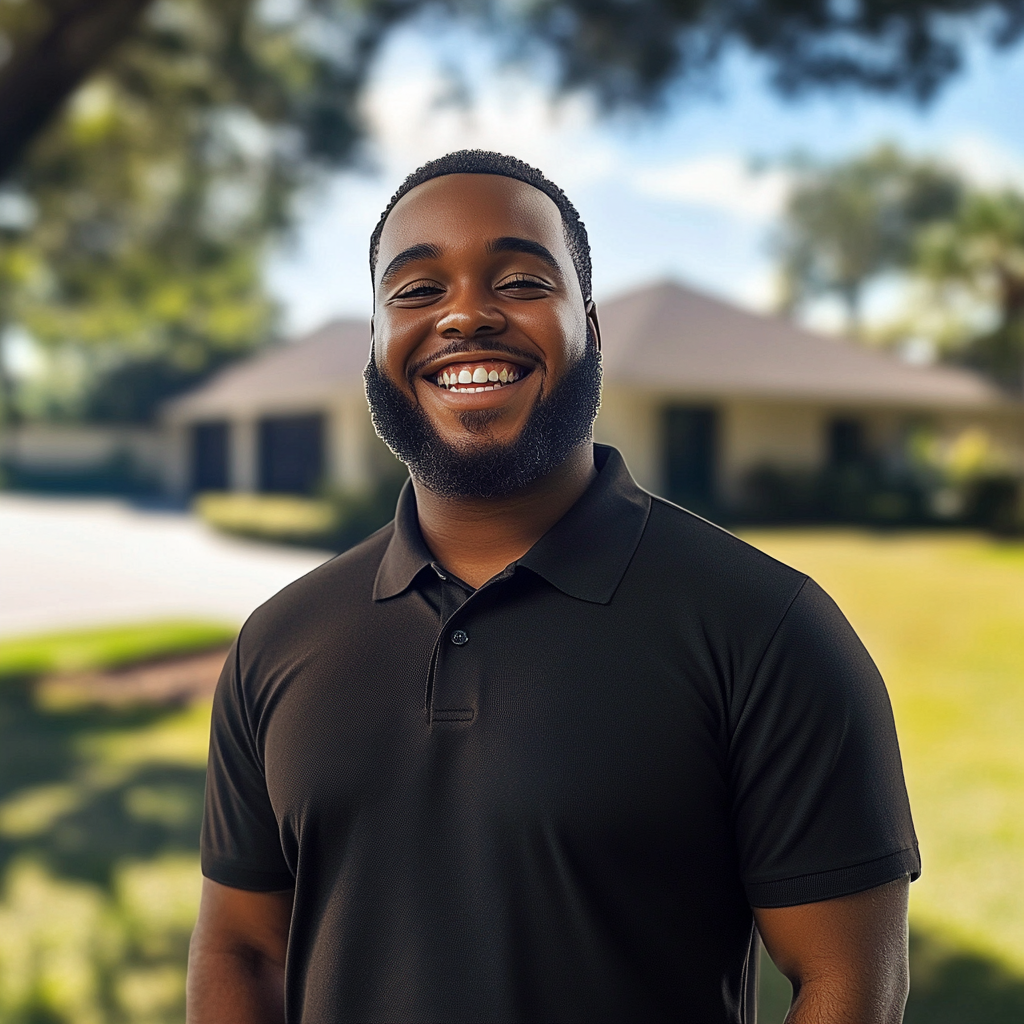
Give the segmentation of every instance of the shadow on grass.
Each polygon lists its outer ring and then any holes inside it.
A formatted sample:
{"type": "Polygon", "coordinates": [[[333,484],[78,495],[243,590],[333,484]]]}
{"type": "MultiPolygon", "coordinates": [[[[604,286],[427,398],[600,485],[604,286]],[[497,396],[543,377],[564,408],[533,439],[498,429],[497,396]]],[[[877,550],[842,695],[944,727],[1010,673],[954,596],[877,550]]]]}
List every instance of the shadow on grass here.
{"type": "Polygon", "coordinates": [[[114,772],[101,770],[85,748],[90,740],[135,732],[181,711],[179,706],[83,706],[57,710],[41,707],[36,698],[33,677],[0,675],[0,806],[4,806],[0,839],[0,878],[12,860],[26,855],[42,864],[56,877],[95,883],[109,891],[117,863],[127,860],[144,860],[170,853],[191,853],[197,850],[203,798],[204,770],[182,765],[143,764],[114,772]]]}
{"type": "MultiPolygon", "coordinates": [[[[1014,973],[1001,963],[976,952],[960,949],[942,940],[912,928],[910,940],[911,988],[903,1024],[1020,1024],[1024,1019],[1024,976],[1014,973]]],[[[758,1024],[781,1024],[789,1007],[791,987],[762,950],[758,1024]]]]}
{"type": "MultiPolygon", "coordinates": [[[[87,749],[88,741],[140,731],[180,711],[180,706],[43,708],[36,700],[33,677],[0,675],[0,807],[4,808],[0,836],[0,879],[13,859],[27,856],[45,866],[55,877],[95,884],[110,893],[118,865],[127,861],[144,861],[172,853],[194,854],[197,850],[203,798],[204,770],[183,765],[143,764],[105,775],[87,749]]],[[[992,959],[953,946],[916,929],[911,934],[911,993],[905,1016],[906,1024],[1020,1024],[1024,1019],[1024,978],[992,959]]],[[[127,944],[118,963],[95,962],[98,999],[107,1021],[135,1020],[121,1008],[115,993],[118,977],[131,967],[150,963],[183,964],[188,934],[171,932],[162,940],[166,948],[154,954],[145,934],[127,944]]],[[[789,1006],[790,986],[765,956],[761,961],[760,1024],[781,1024],[789,1006]]],[[[31,988],[21,1006],[2,1017],[12,1024],[57,1024],[65,1019],[51,1005],[43,985],[31,988]]],[[[181,1020],[182,1004],[176,999],[159,1016],[149,1015],[146,1020],[181,1020]]]]}

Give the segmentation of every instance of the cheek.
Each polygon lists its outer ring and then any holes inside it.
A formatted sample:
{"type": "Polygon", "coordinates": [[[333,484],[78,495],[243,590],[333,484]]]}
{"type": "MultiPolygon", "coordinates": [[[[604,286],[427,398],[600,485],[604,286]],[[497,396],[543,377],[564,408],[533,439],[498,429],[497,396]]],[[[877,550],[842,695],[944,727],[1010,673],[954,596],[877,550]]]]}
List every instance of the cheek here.
{"type": "Polygon", "coordinates": [[[577,310],[571,304],[567,303],[557,309],[554,317],[549,322],[548,330],[550,335],[547,346],[552,354],[558,354],[555,361],[563,365],[574,363],[584,354],[587,342],[587,328],[585,315],[582,309],[577,310]]]}
{"type": "Polygon", "coordinates": [[[374,352],[377,365],[394,379],[400,381],[406,381],[405,369],[417,345],[417,333],[409,323],[396,321],[394,317],[386,312],[377,314],[374,319],[374,352]]]}

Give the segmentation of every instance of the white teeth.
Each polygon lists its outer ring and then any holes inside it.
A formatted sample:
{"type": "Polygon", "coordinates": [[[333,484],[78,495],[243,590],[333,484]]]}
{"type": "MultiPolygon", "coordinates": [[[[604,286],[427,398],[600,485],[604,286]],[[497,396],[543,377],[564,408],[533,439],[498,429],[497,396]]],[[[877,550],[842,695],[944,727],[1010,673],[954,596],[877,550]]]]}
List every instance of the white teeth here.
{"type": "Polygon", "coordinates": [[[438,385],[463,393],[473,393],[497,390],[502,386],[516,382],[522,375],[522,371],[517,368],[510,370],[504,367],[500,370],[488,370],[478,365],[474,370],[463,369],[458,372],[445,370],[439,372],[436,378],[438,385]],[[466,384],[487,385],[474,387],[458,387],[466,384]]]}

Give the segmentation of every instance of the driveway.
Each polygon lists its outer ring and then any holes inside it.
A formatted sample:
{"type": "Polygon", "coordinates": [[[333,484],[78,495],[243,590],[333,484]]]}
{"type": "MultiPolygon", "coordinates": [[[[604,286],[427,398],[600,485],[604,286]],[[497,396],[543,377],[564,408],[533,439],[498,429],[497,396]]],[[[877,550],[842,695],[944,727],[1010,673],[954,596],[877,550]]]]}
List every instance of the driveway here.
{"type": "Polygon", "coordinates": [[[330,552],[264,545],[218,535],[194,517],[182,512],[142,510],[112,499],[70,499],[0,494],[0,637],[83,626],[176,617],[204,618],[239,624],[263,601],[331,556],[330,552]]]}

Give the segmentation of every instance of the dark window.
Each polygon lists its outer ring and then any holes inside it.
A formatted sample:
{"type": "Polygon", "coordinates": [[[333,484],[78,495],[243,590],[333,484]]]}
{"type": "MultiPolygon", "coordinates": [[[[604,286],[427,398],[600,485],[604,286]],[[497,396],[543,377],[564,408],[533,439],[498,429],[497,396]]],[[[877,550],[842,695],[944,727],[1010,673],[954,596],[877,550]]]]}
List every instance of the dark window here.
{"type": "Polygon", "coordinates": [[[197,492],[229,489],[229,424],[224,421],[196,423],[192,429],[192,489],[197,492]]]}
{"type": "Polygon", "coordinates": [[[865,455],[864,429],[862,421],[851,418],[836,418],[830,422],[828,430],[828,451],[829,465],[835,467],[856,465],[863,462],[865,455]]]}
{"type": "Polygon", "coordinates": [[[715,497],[717,413],[713,407],[699,406],[669,406],[664,413],[664,433],[665,479],[667,495],[670,499],[696,511],[709,510],[714,503],[715,497]]]}
{"type": "Polygon", "coordinates": [[[324,464],[323,419],[320,415],[267,418],[259,421],[260,491],[305,494],[313,492],[322,480],[324,464]]]}

